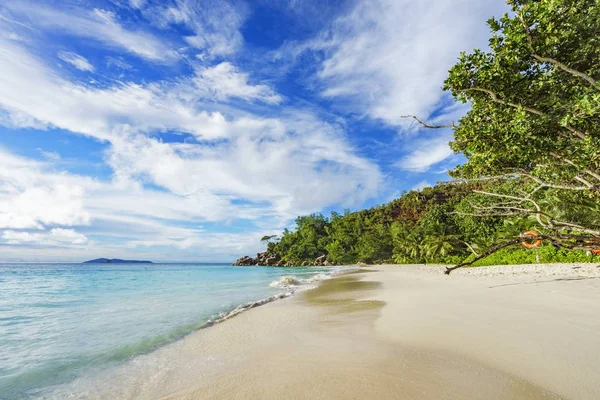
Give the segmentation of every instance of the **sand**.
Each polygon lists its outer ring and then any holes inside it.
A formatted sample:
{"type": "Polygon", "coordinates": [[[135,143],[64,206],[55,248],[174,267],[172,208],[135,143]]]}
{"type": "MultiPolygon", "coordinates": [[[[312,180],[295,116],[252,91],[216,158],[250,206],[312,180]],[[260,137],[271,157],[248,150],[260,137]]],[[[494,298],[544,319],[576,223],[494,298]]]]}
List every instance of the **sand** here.
{"type": "Polygon", "coordinates": [[[384,282],[384,288],[372,298],[387,302],[375,324],[379,336],[408,346],[451,352],[513,374],[551,391],[564,398],[577,399],[600,399],[600,266],[593,264],[549,264],[461,269],[448,276],[440,276],[441,268],[421,267],[391,267],[375,268],[381,271],[373,274],[373,279],[384,282]]]}
{"type": "Polygon", "coordinates": [[[600,289],[600,269],[593,265],[566,265],[491,267],[455,271],[451,276],[443,276],[441,267],[405,266],[376,266],[323,282],[318,288],[250,310],[220,324],[197,332],[147,355],[136,358],[94,382],[80,382],[81,395],[72,397],[135,399],[534,399],[600,399],[600,289]]]}

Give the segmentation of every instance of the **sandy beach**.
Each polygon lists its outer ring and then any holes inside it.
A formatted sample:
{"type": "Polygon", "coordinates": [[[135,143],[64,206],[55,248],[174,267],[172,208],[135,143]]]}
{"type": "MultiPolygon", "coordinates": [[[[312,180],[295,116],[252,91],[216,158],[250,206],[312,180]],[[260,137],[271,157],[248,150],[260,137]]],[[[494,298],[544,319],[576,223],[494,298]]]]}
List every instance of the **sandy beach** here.
{"type": "Polygon", "coordinates": [[[456,271],[450,276],[443,275],[441,266],[375,266],[322,282],[318,288],[250,310],[220,324],[199,331],[165,347],[127,363],[109,376],[99,376],[96,383],[85,382],[86,398],[177,399],[462,399],[600,399],[600,268],[595,265],[564,264],[475,268],[456,271]]]}

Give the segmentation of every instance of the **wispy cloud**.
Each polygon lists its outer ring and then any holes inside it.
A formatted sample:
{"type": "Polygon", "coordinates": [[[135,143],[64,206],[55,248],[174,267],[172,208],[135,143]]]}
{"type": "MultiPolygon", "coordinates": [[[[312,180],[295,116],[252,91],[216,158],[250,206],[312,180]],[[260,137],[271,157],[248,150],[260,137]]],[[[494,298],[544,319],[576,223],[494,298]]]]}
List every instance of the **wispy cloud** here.
{"type": "Polygon", "coordinates": [[[283,226],[295,215],[317,211],[328,205],[340,203],[346,206],[358,205],[378,191],[382,175],[375,164],[357,155],[346,140],[341,126],[319,119],[313,112],[295,108],[268,111],[274,116],[263,117],[236,108],[227,102],[232,99],[261,103],[270,108],[281,101],[280,95],[267,85],[250,83],[251,77],[228,63],[197,69],[192,75],[168,81],[158,81],[145,85],[123,82],[100,88],[69,81],[18,44],[0,41],[0,84],[4,89],[0,94],[0,105],[10,116],[14,127],[59,128],[107,142],[106,161],[114,173],[112,180],[107,182],[61,172],[53,172],[51,165],[17,157],[7,152],[0,159],[18,165],[19,169],[0,163],[0,170],[10,171],[0,182],[1,203],[0,229],[25,230],[31,235],[11,235],[10,242],[33,240],[48,246],[52,243],[41,231],[86,227],[86,231],[96,235],[100,226],[108,224],[113,233],[124,229],[131,236],[120,240],[124,247],[169,246],[185,250],[209,242],[215,234],[176,226],[182,223],[222,222],[246,220],[273,226],[283,226]],[[192,135],[197,139],[187,143],[162,141],[155,134],[167,129],[192,135]],[[162,190],[148,190],[146,186],[158,187],[162,190]],[[159,221],[155,227],[148,220],[159,221]]]}
{"type": "Polygon", "coordinates": [[[73,66],[79,70],[84,71],[93,72],[94,68],[86,58],[75,53],[71,52],[59,52],[57,56],[62,60],[73,66]]]}
{"type": "Polygon", "coordinates": [[[260,84],[256,85],[249,85],[248,80],[250,74],[238,71],[235,66],[228,62],[223,62],[212,67],[199,69],[194,80],[196,86],[194,89],[199,90],[221,101],[226,100],[231,97],[238,98],[251,101],[256,99],[264,102],[276,104],[282,102],[282,97],[268,86],[260,84]]]}
{"type": "Polygon", "coordinates": [[[121,58],[117,57],[110,56],[106,58],[106,64],[108,67],[112,67],[123,70],[129,70],[133,69],[133,66],[121,58]]]}
{"type": "Polygon", "coordinates": [[[184,26],[194,33],[183,37],[188,45],[198,50],[201,57],[206,59],[231,55],[241,48],[244,42],[240,29],[246,18],[248,11],[244,3],[239,1],[233,2],[226,1],[167,0],[163,2],[153,4],[149,2],[143,2],[137,1],[138,7],[143,9],[144,15],[161,27],[170,26],[184,26]]]}
{"type": "Polygon", "coordinates": [[[426,172],[433,166],[445,160],[454,154],[453,150],[449,147],[450,135],[442,135],[431,139],[421,140],[417,140],[411,141],[410,147],[412,148],[411,152],[400,159],[395,165],[401,169],[413,172],[426,172]]]}
{"type": "Polygon", "coordinates": [[[507,7],[494,0],[477,1],[461,0],[376,0],[359,2],[352,11],[335,22],[332,28],[310,46],[327,49],[326,56],[318,73],[318,77],[323,85],[322,95],[329,98],[349,99],[348,108],[393,126],[401,126],[407,122],[399,117],[406,114],[415,114],[427,119],[438,106],[443,98],[441,86],[449,68],[455,61],[460,51],[477,46],[485,46],[486,19],[507,7]]]}
{"type": "Polygon", "coordinates": [[[2,232],[1,238],[8,244],[14,245],[17,244],[68,245],[80,245],[85,244],[88,240],[86,236],[72,229],[54,228],[48,232],[40,233],[35,233],[7,230],[2,232]]]}
{"type": "Polygon", "coordinates": [[[89,38],[112,48],[121,49],[148,60],[162,62],[172,61],[178,57],[177,53],[161,40],[143,31],[127,29],[120,24],[115,14],[111,12],[97,8],[90,10],[76,8],[62,9],[43,4],[9,0],[0,6],[20,20],[37,29],[62,32],[80,37],[89,38]]]}
{"type": "Polygon", "coordinates": [[[20,259],[25,252],[31,258],[73,260],[104,256],[161,259],[231,259],[236,255],[260,250],[260,236],[289,226],[295,216],[329,208],[359,207],[380,194],[402,192],[403,173],[419,174],[419,189],[436,179],[431,169],[447,168],[452,157],[449,130],[435,137],[399,117],[410,112],[432,121],[456,120],[466,108],[455,107],[441,92],[440,85],[459,51],[482,43],[485,19],[505,6],[491,0],[377,0],[324,4],[315,0],[281,3],[272,1],[123,0],[74,2],[7,0],[0,3],[0,122],[9,134],[0,151],[0,244],[3,258],[20,259]],[[294,24],[272,27],[282,31],[265,34],[258,25],[264,8],[282,14],[294,24]],[[31,148],[11,137],[25,127],[41,141],[31,148]],[[384,156],[356,133],[372,135],[387,150],[384,156]],[[85,166],[92,152],[101,168],[91,170],[85,166]],[[263,49],[272,36],[287,43],[272,53],[282,42],[263,49]],[[392,145],[385,139],[394,136],[392,145]]]}

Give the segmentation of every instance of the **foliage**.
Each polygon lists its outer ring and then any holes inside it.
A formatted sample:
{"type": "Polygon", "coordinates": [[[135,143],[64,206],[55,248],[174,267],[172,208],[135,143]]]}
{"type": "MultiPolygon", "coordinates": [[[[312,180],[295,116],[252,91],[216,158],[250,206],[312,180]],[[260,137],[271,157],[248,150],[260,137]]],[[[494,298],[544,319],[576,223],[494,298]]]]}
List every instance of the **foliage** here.
{"type": "Polygon", "coordinates": [[[460,178],[468,178],[501,174],[521,169],[552,183],[563,183],[572,181],[586,169],[596,170],[599,166],[600,140],[600,85],[590,83],[587,78],[595,82],[600,72],[600,2],[592,0],[562,0],[544,1],[510,0],[513,13],[504,15],[501,19],[488,21],[492,31],[489,53],[477,49],[472,54],[462,53],[458,63],[451,68],[445,86],[459,102],[470,102],[471,109],[455,128],[452,147],[467,156],[468,162],[453,171],[453,175],[460,178]]]}
{"type": "MultiPolygon", "coordinates": [[[[466,156],[467,162],[450,172],[457,181],[418,191],[412,191],[385,205],[356,212],[334,213],[328,218],[319,214],[297,218],[295,231],[285,231],[279,239],[267,238],[269,251],[292,263],[312,262],[316,256],[326,255],[330,262],[341,264],[363,262],[430,263],[447,262],[459,264],[446,272],[475,260],[475,265],[536,262],[536,251],[542,261],[589,261],[598,259],[576,250],[600,248],[600,82],[600,0],[507,0],[513,11],[500,18],[487,21],[492,31],[488,51],[479,50],[461,54],[457,63],[450,70],[443,87],[458,101],[471,104],[470,111],[451,127],[454,131],[453,150],[466,156]],[[505,248],[507,244],[519,245],[519,234],[534,229],[546,238],[541,249],[505,248]]],[[[426,128],[441,128],[431,126],[412,116],[426,128]]]]}
{"type": "MultiPolygon", "coordinates": [[[[480,190],[462,213],[476,217],[500,217],[505,219],[504,226],[482,257],[510,245],[519,244],[517,231],[534,227],[540,233],[565,249],[597,249],[600,245],[599,203],[600,199],[600,29],[600,2],[593,0],[507,0],[513,11],[501,18],[488,20],[492,33],[488,51],[476,50],[472,53],[462,53],[457,64],[451,68],[444,87],[458,101],[471,104],[471,110],[456,124],[451,124],[454,131],[453,149],[467,156],[467,162],[452,171],[451,175],[461,180],[487,182],[492,190],[480,190]],[[511,236],[511,240],[500,240],[511,236]]],[[[472,261],[466,261],[447,269],[446,273],[477,260],[475,255],[472,261]]]]}
{"type": "MultiPolygon", "coordinates": [[[[452,185],[446,184],[417,191],[412,191],[387,204],[356,212],[334,213],[328,218],[319,213],[297,218],[295,231],[285,230],[281,236],[270,237],[267,250],[285,261],[298,265],[314,262],[317,257],[325,254],[330,262],[340,265],[353,264],[358,262],[407,264],[413,263],[455,264],[465,259],[473,259],[474,253],[489,247],[491,243],[513,237],[535,226],[535,219],[515,217],[508,218],[492,217],[479,218],[459,212],[481,196],[472,192],[473,188],[488,188],[482,185],[476,186],[464,184],[452,185]]],[[[536,263],[536,252],[542,262],[582,262],[600,261],[599,256],[587,256],[584,251],[570,251],[555,248],[549,241],[545,241],[543,246],[534,250],[521,248],[503,250],[475,263],[475,266],[498,264],[536,263]]],[[[600,219],[600,212],[594,216],[600,219]]]]}
{"type": "Polygon", "coordinates": [[[525,249],[521,248],[515,249],[503,249],[485,258],[474,263],[473,266],[503,265],[518,264],[527,264],[536,263],[536,252],[539,256],[540,263],[553,262],[562,262],[566,263],[581,262],[600,262],[600,256],[596,255],[589,255],[584,251],[566,251],[563,249],[558,249],[550,245],[546,245],[537,250],[525,249]]]}

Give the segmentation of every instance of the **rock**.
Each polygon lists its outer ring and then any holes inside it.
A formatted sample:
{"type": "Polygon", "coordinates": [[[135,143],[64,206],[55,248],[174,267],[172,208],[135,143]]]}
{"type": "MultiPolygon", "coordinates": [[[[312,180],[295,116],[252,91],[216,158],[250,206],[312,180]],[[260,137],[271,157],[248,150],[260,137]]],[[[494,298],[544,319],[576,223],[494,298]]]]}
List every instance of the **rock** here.
{"type": "Polygon", "coordinates": [[[322,266],[326,260],[326,255],[322,255],[318,257],[317,257],[314,263],[317,266],[322,266]]]}
{"type": "Polygon", "coordinates": [[[278,261],[279,261],[277,256],[273,256],[266,258],[266,259],[264,263],[268,266],[272,266],[276,265],[278,261]]]}
{"type": "Polygon", "coordinates": [[[256,261],[252,258],[248,256],[244,256],[240,258],[232,265],[237,266],[246,266],[255,265],[256,261]]]}

